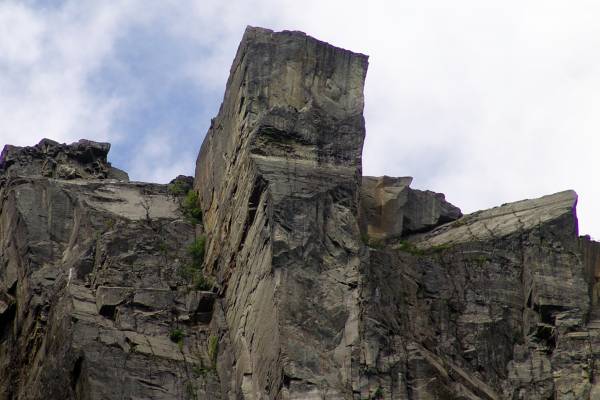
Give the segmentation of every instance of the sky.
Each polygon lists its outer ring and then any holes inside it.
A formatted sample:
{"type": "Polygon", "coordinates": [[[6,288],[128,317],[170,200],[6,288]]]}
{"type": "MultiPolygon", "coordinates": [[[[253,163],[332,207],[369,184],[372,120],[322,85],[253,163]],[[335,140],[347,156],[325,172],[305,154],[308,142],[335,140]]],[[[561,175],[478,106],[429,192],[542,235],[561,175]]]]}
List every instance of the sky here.
{"type": "Polygon", "coordinates": [[[222,99],[229,68],[246,25],[278,29],[301,30],[323,41],[371,56],[365,91],[366,140],[363,155],[363,173],[367,175],[414,176],[413,187],[446,193],[446,198],[466,213],[509,202],[570,189],[577,190],[580,231],[600,240],[600,189],[597,182],[600,170],[600,41],[600,3],[596,1],[514,0],[492,1],[470,0],[340,0],[229,0],[124,0],[119,2],[66,0],[1,0],[0,5],[0,144],[31,145],[46,137],[65,143],[84,138],[112,143],[110,162],[128,171],[133,180],[167,182],[178,174],[192,175],[198,149],[222,99]]]}

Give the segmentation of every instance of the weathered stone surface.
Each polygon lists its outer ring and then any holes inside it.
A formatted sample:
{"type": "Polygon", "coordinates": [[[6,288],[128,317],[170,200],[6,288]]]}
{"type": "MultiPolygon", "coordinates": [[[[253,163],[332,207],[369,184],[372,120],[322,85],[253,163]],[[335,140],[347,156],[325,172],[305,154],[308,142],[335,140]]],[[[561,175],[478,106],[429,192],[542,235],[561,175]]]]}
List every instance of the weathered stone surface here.
{"type": "Polygon", "coordinates": [[[594,291],[596,264],[594,245],[578,239],[574,208],[577,197],[572,191],[520,202],[464,216],[440,194],[410,189],[411,178],[366,177],[359,181],[362,134],[362,101],[348,101],[362,84],[317,85],[323,81],[352,82],[364,75],[365,59],[321,44],[298,33],[248,29],[234,62],[224,101],[202,147],[197,164],[195,188],[199,193],[208,237],[207,265],[217,276],[221,289],[212,323],[220,333],[219,375],[227,396],[248,399],[506,399],[589,398],[594,391],[591,359],[595,356],[584,338],[596,337],[590,294],[594,291]],[[336,87],[337,102],[329,102],[329,86],[336,87]]]}
{"type": "Polygon", "coordinates": [[[594,306],[599,305],[600,301],[600,243],[593,241],[589,236],[585,236],[580,239],[579,247],[583,257],[586,277],[588,277],[588,283],[590,290],[591,301],[594,306]]]}
{"type": "Polygon", "coordinates": [[[117,306],[123,304],[127,299],[133,295],[133,290],[129,287],[115,287],[99,286],[96,290],[96,296],[95,300],[98,313],[102,315],[114,317],[114,313],[117,306]]]}
{"type": "Polygon", "coordinates": [[[110,149],[110,143],[100,143],[87,140],[81,140],[70,145],[62,144],[48,139],[44,139],[36,145],[29,147],[5,146],[0,155],[0,175],[40,176],[63,179],[91,178],[98,179],[114,179],[124,181],[129,181],[127,173],[111,166],[107,159],[107,155],[110,149]]]}
{"type": "Polygon", "coordinates": [[[167,310],[174,302],[174,293],[171,289],[155,288],[140,288],[135,290],[135,293],[133,299],[133,305],[150,310],[167,310]]]}
{"type": "Polygon", "coordinates": [[[600,325],[595,322],[600,312],[593,306],[590,296],[598,251],[597,244],[577,237],[576,196],[574,192],[563,192],[537,199],[522,201],[471,214],[424,234],[409,237],[408,241],[389,242],[385,248],[370,249],[370,264],[366,270],[365,307],[362,314],[368,322],[362,326],[364,369],[370,372],[362,379],[362,387],[382,387],[384,398],[591,399],[596,378],[594,345],[600,325]]]}
{"type": "Polygon", "coordinates": [[[236,55],[219,115],[213,120],[198,157],[195,186],[204,212],[204,226],[208,235],[207,266],[215,273],[222,288],[223,332],[223,357],[230,365],[219,362],[219,372],[230,396],[249,399],[276,398],[286,399],[315,398],[342,399],[352,395],[353,365],[358,368],[358,272],[362,255],[357,219],[362,144],[364,138],[363,89],[368,57],[334,47],[297,32],[275,32],[258,28],[248,28],[236,55]]]}
{"type": "Polygon", "coordinates": [[[31,148],[5,150],[3,169],[4,177],[0,189],[0,399],[144,399],[221,398],[220,386],[208,355],[209,320],[181,316],[197,314],[197,309],[187,309],[185,302],[176,302],[186,297],[190,283],[179,274],[190,260],[185,246],[193,240],[195,229],[184,218],[177,201],[168,193],[166,185],[120,182],[105,179],[109,170],[105,162],[108,145],[94,145],[84,141],[68,147],[43,140],[42,145],[31,148]],[[65,165],[77,171],[77,176],[62,176],[54,169],[47,175],[43,165],[65,165]],[[180,344],[172,340],[173,330],[180,330],[180,344]],[[92,164],[99,167],[94,170],[86,169],[92,164]]]}
{"type": "Polygon", "coordinates": [[[471,214],[451,224],[445,225],[427,234],[419,242],[419,247],[427,247],[443,245],[450,245],[464,242],[485,240],[504,237],[517,231],[527,231],[546,222],[574,215],[577,196],[574,191],[566,191],[532,200],[524,200],[471,214]]]}
{"type": "Polygon", "coordinates": [[[361,232],[370,239],[379,240],[403,236],[412,233],[430,230],[438,225],[458,219],[462,216],[460,209],[447,202],[443,194],[429,191],[416,190],[409,187],[412,177],[395,178],[386,176],[380,177],[365,177],[362,180],[360,195],[360,218],[361,232]]]}

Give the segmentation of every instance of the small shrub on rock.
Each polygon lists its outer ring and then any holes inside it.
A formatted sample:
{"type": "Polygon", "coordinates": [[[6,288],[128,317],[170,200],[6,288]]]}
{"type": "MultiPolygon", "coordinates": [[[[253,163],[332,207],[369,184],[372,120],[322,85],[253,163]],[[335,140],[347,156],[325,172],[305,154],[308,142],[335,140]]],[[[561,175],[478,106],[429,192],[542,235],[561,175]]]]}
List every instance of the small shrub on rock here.
{"type": "Polygon", "coordinates": [[[198,194],[194,190],[190,190],[183,199],[181,203],[181,207],[183,211],[184,216],[191,222],[196,224],[201,223],[202,219],[202,212],[199,206],[198,201],[198,194]]]}
{"type": "Polygon", "coordinates": [[[193,285],[195,290],[204,291],[208,291],[212,289],[213,288],[213,284],[212,280],[211,280],[198,271],[199,272],[195,274],[193,278],[193,285]]]}
{"type": "Polygon", "coordinates": [[[204,236],[200,236],[193,241],[188,248],[188,253],[191,258],[193,266],[199,269],[201,268],[204,259],[205,249],[205,244],[206,240],[204,236]]]}
{"type": "Polygon", "coordinates": [[[212,334],[209,338],[208,345],[208,354],[209,358],[211,361],[213,368],[216,368],[218,352],[218,337],[213,335],[212,334]]]}
{"type": "Polygon", "coordinates": [[[174,342],[175,343],[179,343],[183,342],[184,334],[184,333],[181,329],[177,328],[176,328],[172,330],[169,335],[170,340],[174,342]]]}

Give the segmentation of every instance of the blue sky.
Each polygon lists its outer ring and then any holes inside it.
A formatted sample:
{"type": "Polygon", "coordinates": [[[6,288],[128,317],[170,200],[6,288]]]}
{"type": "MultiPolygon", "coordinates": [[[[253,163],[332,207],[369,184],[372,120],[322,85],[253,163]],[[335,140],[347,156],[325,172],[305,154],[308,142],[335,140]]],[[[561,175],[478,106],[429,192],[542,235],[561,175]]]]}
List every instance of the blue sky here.
{"type": "Polygon", "coordinates": [[[365,89],[367,132],[363,163],[366,175],[414,176],[414,186],[444,192],[449,200],[467,212],[571,188],[580,193],[579,212],[581,231],[600,239],[600,190],[596,182],[599,170],[600,88],[600,2],[522,1],[483,2],[474,0],[330,1],[255,0],[222,2],[211,0],[129,0],[120,2],[60,0],[15,1],[0,1],[0,144],[33,145],[46,136],[65,143],[83,138],[112,142],[111,162],[128,171],[133,179],[166,182],[178,174],[193,174],[196,155],[211,118],[216,114],[234,53],[246,25],[302,30],[324,41],[370,55],[370,66],[365,89]]]}

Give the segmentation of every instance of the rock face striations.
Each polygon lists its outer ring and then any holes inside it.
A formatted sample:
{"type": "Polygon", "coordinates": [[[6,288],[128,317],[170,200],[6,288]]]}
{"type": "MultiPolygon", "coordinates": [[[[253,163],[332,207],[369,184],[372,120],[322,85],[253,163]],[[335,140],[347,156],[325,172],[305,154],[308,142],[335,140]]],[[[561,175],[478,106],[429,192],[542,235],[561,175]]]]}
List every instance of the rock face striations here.
{"type": "Polygon", "coordinates": [[[363,293],[364,313],[369,322],[363,328],[365,382],[383,388],[384,398],[415,399],[594,399],[600,396],[596,364],[598,356],[596,348],[600,333],[595,322],[597,313],[591,293],[594,277],[590,272],[594,259],[581,248],[598,249],[598,244],[577,237],[577,221],[575,215],[575,192],[564,192],[534,200],[527,200],[468,215],[426,233],[388,242],[370,250],[363,293]]]}
{"type": "Polygon", "coordinates": [[[223,104],[206,137],[198,158],[195,187],[199,191],[208,243],[206,266],[217,276],[221,289],[220,314],[225,347],[218,364],[225,390],[248,399],[273,398],[341,398],[352,396],[352,383],[358,372],[359,270],[363,256],[357,220],[362,145],[364,137],[363,89],[368,57],[334,47],[297,32],[274,33],[265,29],[251,28],[246,31],[233,64],[223,104]]]}
{"type": "Polygon", "coordinates": [[[85,141],[66,146],[45,139],[35,147],[5,147],[0,165],[0,369],[0,399],[142,399],[221,398],[219,385],[207,352],[209,339],[208,327],[214,295],[194,289],[183,275],[189,256],[181,245],[194,241],[194,226],[184,218],[177,198],[170,194],[166,185],[147,184],[109,178],[116,175],[126,179],[125,174],[114,174],[106,160],[109,145],[85,141]]]}
{"type": "Polygon", "coordinates": [[[213,119],[198,157],[195,178],[179,177],[168,186],[133,182],[106,161],[109,145],[84,140],[67,146],[45,139],[34,147],[5,147],[0,158],[0,399],[208,399],[281,400],[304,399],[495,400],[600,399],[600,244],[577,234],[576,193],[569,191],[464,215],[441,194],[409,188],[413,178],[362,177],[361,155],[364,136],[363,91],[368,57],[331,46],[298,32],[277,32],[249,26],[237,51],[219,114],[213,119]]]}

